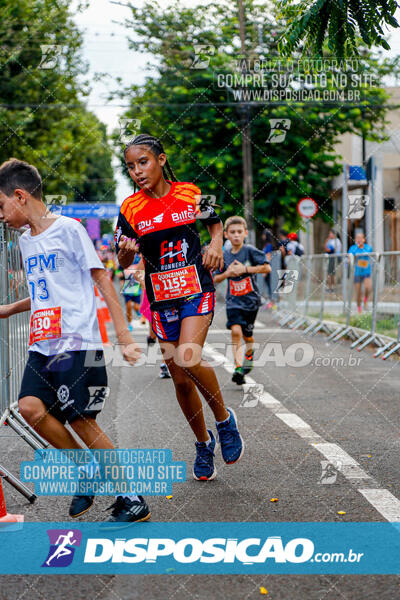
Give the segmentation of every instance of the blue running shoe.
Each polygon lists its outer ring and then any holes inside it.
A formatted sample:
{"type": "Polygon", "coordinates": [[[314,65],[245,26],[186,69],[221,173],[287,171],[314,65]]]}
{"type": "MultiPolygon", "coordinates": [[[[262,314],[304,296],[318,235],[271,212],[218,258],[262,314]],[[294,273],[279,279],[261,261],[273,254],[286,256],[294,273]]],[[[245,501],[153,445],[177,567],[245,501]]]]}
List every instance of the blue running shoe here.
{"type": "Polygon", "coordinates": [[[217,445],[216,440],[211,430],[207,430],[212,441],[208,444],[205,442],[195,442],[196,450],[196,457],[193,470],[193,475],[196,480],[201,481],[207,481],[212,480],[216,477],[217,471],[214,465],[215,450],[217,445]]]}
{"type": "Polygon", "coordinates": [[[223,458],[226,464],[233,464],[238,461],[242,457],[244,450],[244,442],[238,430],[236,416],[233,409],[227,407],[227,411],[229,412],[230,416],[229,420],[216,425],[223,458]]]}

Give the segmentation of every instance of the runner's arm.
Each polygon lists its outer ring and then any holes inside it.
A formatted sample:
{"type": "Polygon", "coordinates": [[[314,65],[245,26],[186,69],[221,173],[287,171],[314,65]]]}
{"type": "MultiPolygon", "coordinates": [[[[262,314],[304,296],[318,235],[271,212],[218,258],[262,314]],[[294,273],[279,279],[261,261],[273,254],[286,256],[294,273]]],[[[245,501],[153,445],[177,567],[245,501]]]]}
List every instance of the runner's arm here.
{"type": "Polygon", "coordinates": [[[271,268],[269,264],[265,263],[261,265],[247,266],[246,265],[246,269],[245,273],[253,274],[256,273],[262,273],[266,274],[271,272],[271,268]]]}
{"type": "Polygon", "coordinates": [[[104,269],[91,269],[91,273],[94,283],[103,296],[111,315],[118,341],[121,346],[121,350],[125,360],[132,364],[136,362],[140,354],[140,348],[129,331],[120,302],[112,282],[104,269]]]}
{"type": "Polygon", "coordinates": [[[214,282],[218,284],[228,278],[226,271],[225,272],[216,274],[213,274],[213,276],[214,282]]]}
{"type": "Polygon", "coordinates": [[[25,299],[12,303],[4,305],[0,305],[0,318],[7,318],[15,314],[22,313],[20,312],[30,311],[31,307],[31,301],[30,297],[25,298],[25,299]]]}
{"type": "Polygon", "coordinates": [[[223,256],[223,226],[220,220],[219,221],[211,224],[207,224],[207,228],[211,237],[211,240],[204,254],[202,263],[205,268],[210,270],[223,268],[224,261],[223,256]]]}
{"type": "Polygon", "coordinates": [[[251,247],[249,252],[250,254],[250,262],[253,264],[246,266],[245,273],[252,274],[258,273],[267,274],[271,272],[271,268],[267,260],[264,252],[254,247],[251,247]]]}
{"type": "Polygon", "coordinates": [[[131,265],[138,250],[138,246],[136,240],[129,239],[122,235],[119,245],[118,259],[120,266],[124,269],[128,268],[131,265]]]}
{"type": "Polygon", "coordinates": [[[114,236],[114,240],[118,259],[120,266],[124,269],[129,267],[132,263],[136,254],[139,250],[136,237],[135,231],[122,212],[120,212],[114,236]]]}

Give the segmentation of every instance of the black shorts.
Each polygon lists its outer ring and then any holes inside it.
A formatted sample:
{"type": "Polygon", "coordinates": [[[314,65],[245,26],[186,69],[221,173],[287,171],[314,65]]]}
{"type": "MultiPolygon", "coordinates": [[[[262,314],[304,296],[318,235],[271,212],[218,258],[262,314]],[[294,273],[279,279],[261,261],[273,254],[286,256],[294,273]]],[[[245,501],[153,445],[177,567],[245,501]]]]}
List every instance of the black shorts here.
{"type": "Polygon", "coordinates": [[[62,423],[71,422],[77,418],[95,418],[102,408],[109,393],[103,350],[89,350],[87,351],[72,351],[50,356],[46,356],[40,353],[31,351],[24,371],[19,397],[32,396],[38,397],[45,405],[49,412],[62,423]]]}
{"type": "Polygon", "coordinates": [[[257,317],[258,309],[250,311],[238,308],[233,308],[229,309],[226,309],[227,315],[227,321],[226,326],[229,330],[233,325],[240,325],[242,329],[242,332],[245,337],[252,337],[253,333],[254,323],[257,317]]]}

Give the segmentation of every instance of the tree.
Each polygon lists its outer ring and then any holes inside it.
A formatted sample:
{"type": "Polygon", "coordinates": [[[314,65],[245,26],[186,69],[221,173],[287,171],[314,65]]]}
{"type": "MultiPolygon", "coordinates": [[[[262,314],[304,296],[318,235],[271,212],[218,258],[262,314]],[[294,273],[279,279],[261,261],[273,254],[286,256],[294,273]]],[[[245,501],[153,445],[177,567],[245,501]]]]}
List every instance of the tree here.
{"type": "Polygon", "coordinates": [[[68,200],[105,199],[114,201],[115,184],[111,166],[111,152],[107,145],[104,127],[93,113],[86,109],[84,102],[89,90],[88,83],[84,78],[87,69],[81,55],[82,36],[72,19],[68,0],[0,0],[2,18],[0,24],[0,134],[2,141],[0,148],[0,162],[12,156],[27,160],[38,167],[43,177],[45,194],[65,194],[68,200]]]}
{"type": "Polygon", "coordinates": [[[397,28],[399,24],[394,15],[399,3],[394,0],[316,0],[312,2],[292,0],[281,0],[282,17],[287,21],[287,27],[280,41],[280,49],[283,54],[288,56],[305,40],[304,51],[322,57],[324,41],[328,37],[328,47],[335,56],[340,58],[358,55],[359,35],[364,45],[368,47],[375,45],[388,50],[390,47],[384,36],[384,24],[397,28]]]}
{"type": "Polygon", "coordinates": [[[152,74],[143,86],[134,85],[125,91],[131,105],[124,116],[139,125],[139,131],[160,136],[179,179],[193,181],[201,187],[202,193],[215,195],[223,218],[242,211],[242,176],[241,125],[242,111],[248,107],[250,111],[252,138],[255,216],[259,229],[265,225],[278,224],[283,215],[289,226],[298,224],[297,201],[302,197],[311,195],[318,202],[321,216],[328,220],[331,214],[330,203],[331,181],[341,170],[340,158],[334,150],[335,142],[345,132],[364,133],[367,138],[380,141],[383,137],[386,94],[379,86],[380,78],[390,67],[389,63],[369,56],[358,62],[356,72],[349,74],[344,89],[350,92],[351,86],[350,74],[358,79],[357,89],[360,94],[357,101],[340,101],[326,102],[316,99],[316,91],[323,88],[332,93],[336,90],[338,76],[343,73],[336,69],[320,74],[325,78],[309,86],[306,79],[313,74],[302,64],[295,73],[289,61],[284,63],[282,72],[265,69],[265,81],[261,89],[254,83],[257,61],[280,62],[277,42],[283,26],[278,26],[271,9],[246,0],[247,23],[246,34],[247,57],[245,74],[251,76],[251,86],[235,85],[234,78],[243,75],[239,51],[237,9],[230,3],[184,8],[176,4],[163,9],[149,2],[139,9],[131,5],[132,17],[126,23],[130,33],[132,46],[156,57],[152,74]],[[312,91],[315,97],[308,100],[263,101],[264,90],[285,92],[293,83],[303,92],[312,91]],[[271,119],[280,124],[282,143],[270,143],[271,119]],[[362,81],[366,73],[375,78],[375,85],[369,86],[362,81]],[[272,15],[267,22],[261,18],[264,13],[272,15]],[[289,84],[284,78],[294,74],[289,84]]]}

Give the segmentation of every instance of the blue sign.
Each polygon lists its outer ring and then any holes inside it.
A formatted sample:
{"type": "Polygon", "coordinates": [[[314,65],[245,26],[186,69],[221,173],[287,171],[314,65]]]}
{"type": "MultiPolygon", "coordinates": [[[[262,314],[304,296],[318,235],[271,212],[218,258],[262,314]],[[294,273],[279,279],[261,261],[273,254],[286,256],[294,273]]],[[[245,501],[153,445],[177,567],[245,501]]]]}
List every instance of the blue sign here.
{"type": "Polygon", "coordinates": [[[365,170],[362,166],[354,165],[350,165],[349,168],[349,179],[351,180],[355,180],[359,181],[368,179],[367,178],[366,172],[365,170]]]}
{"type": "Polygon", "coordinates": [[[57,212],[61,211],[61,215],[76,218],[88,218],[111,219],[119,215],[120,208],[118,205],[112,204],[106,204],[74,203],[69,204],[49,206],[50,210],[57,212]]]}
{"type": "Polygon", "coordinates": [[[383,522],[355,523],[317,522],[200,522],[109,523],[105,522],[77,523],[78,522],[28,523],[0,523],[0,574],[241,574],[400,574],[400,524],[383,522]]]}

